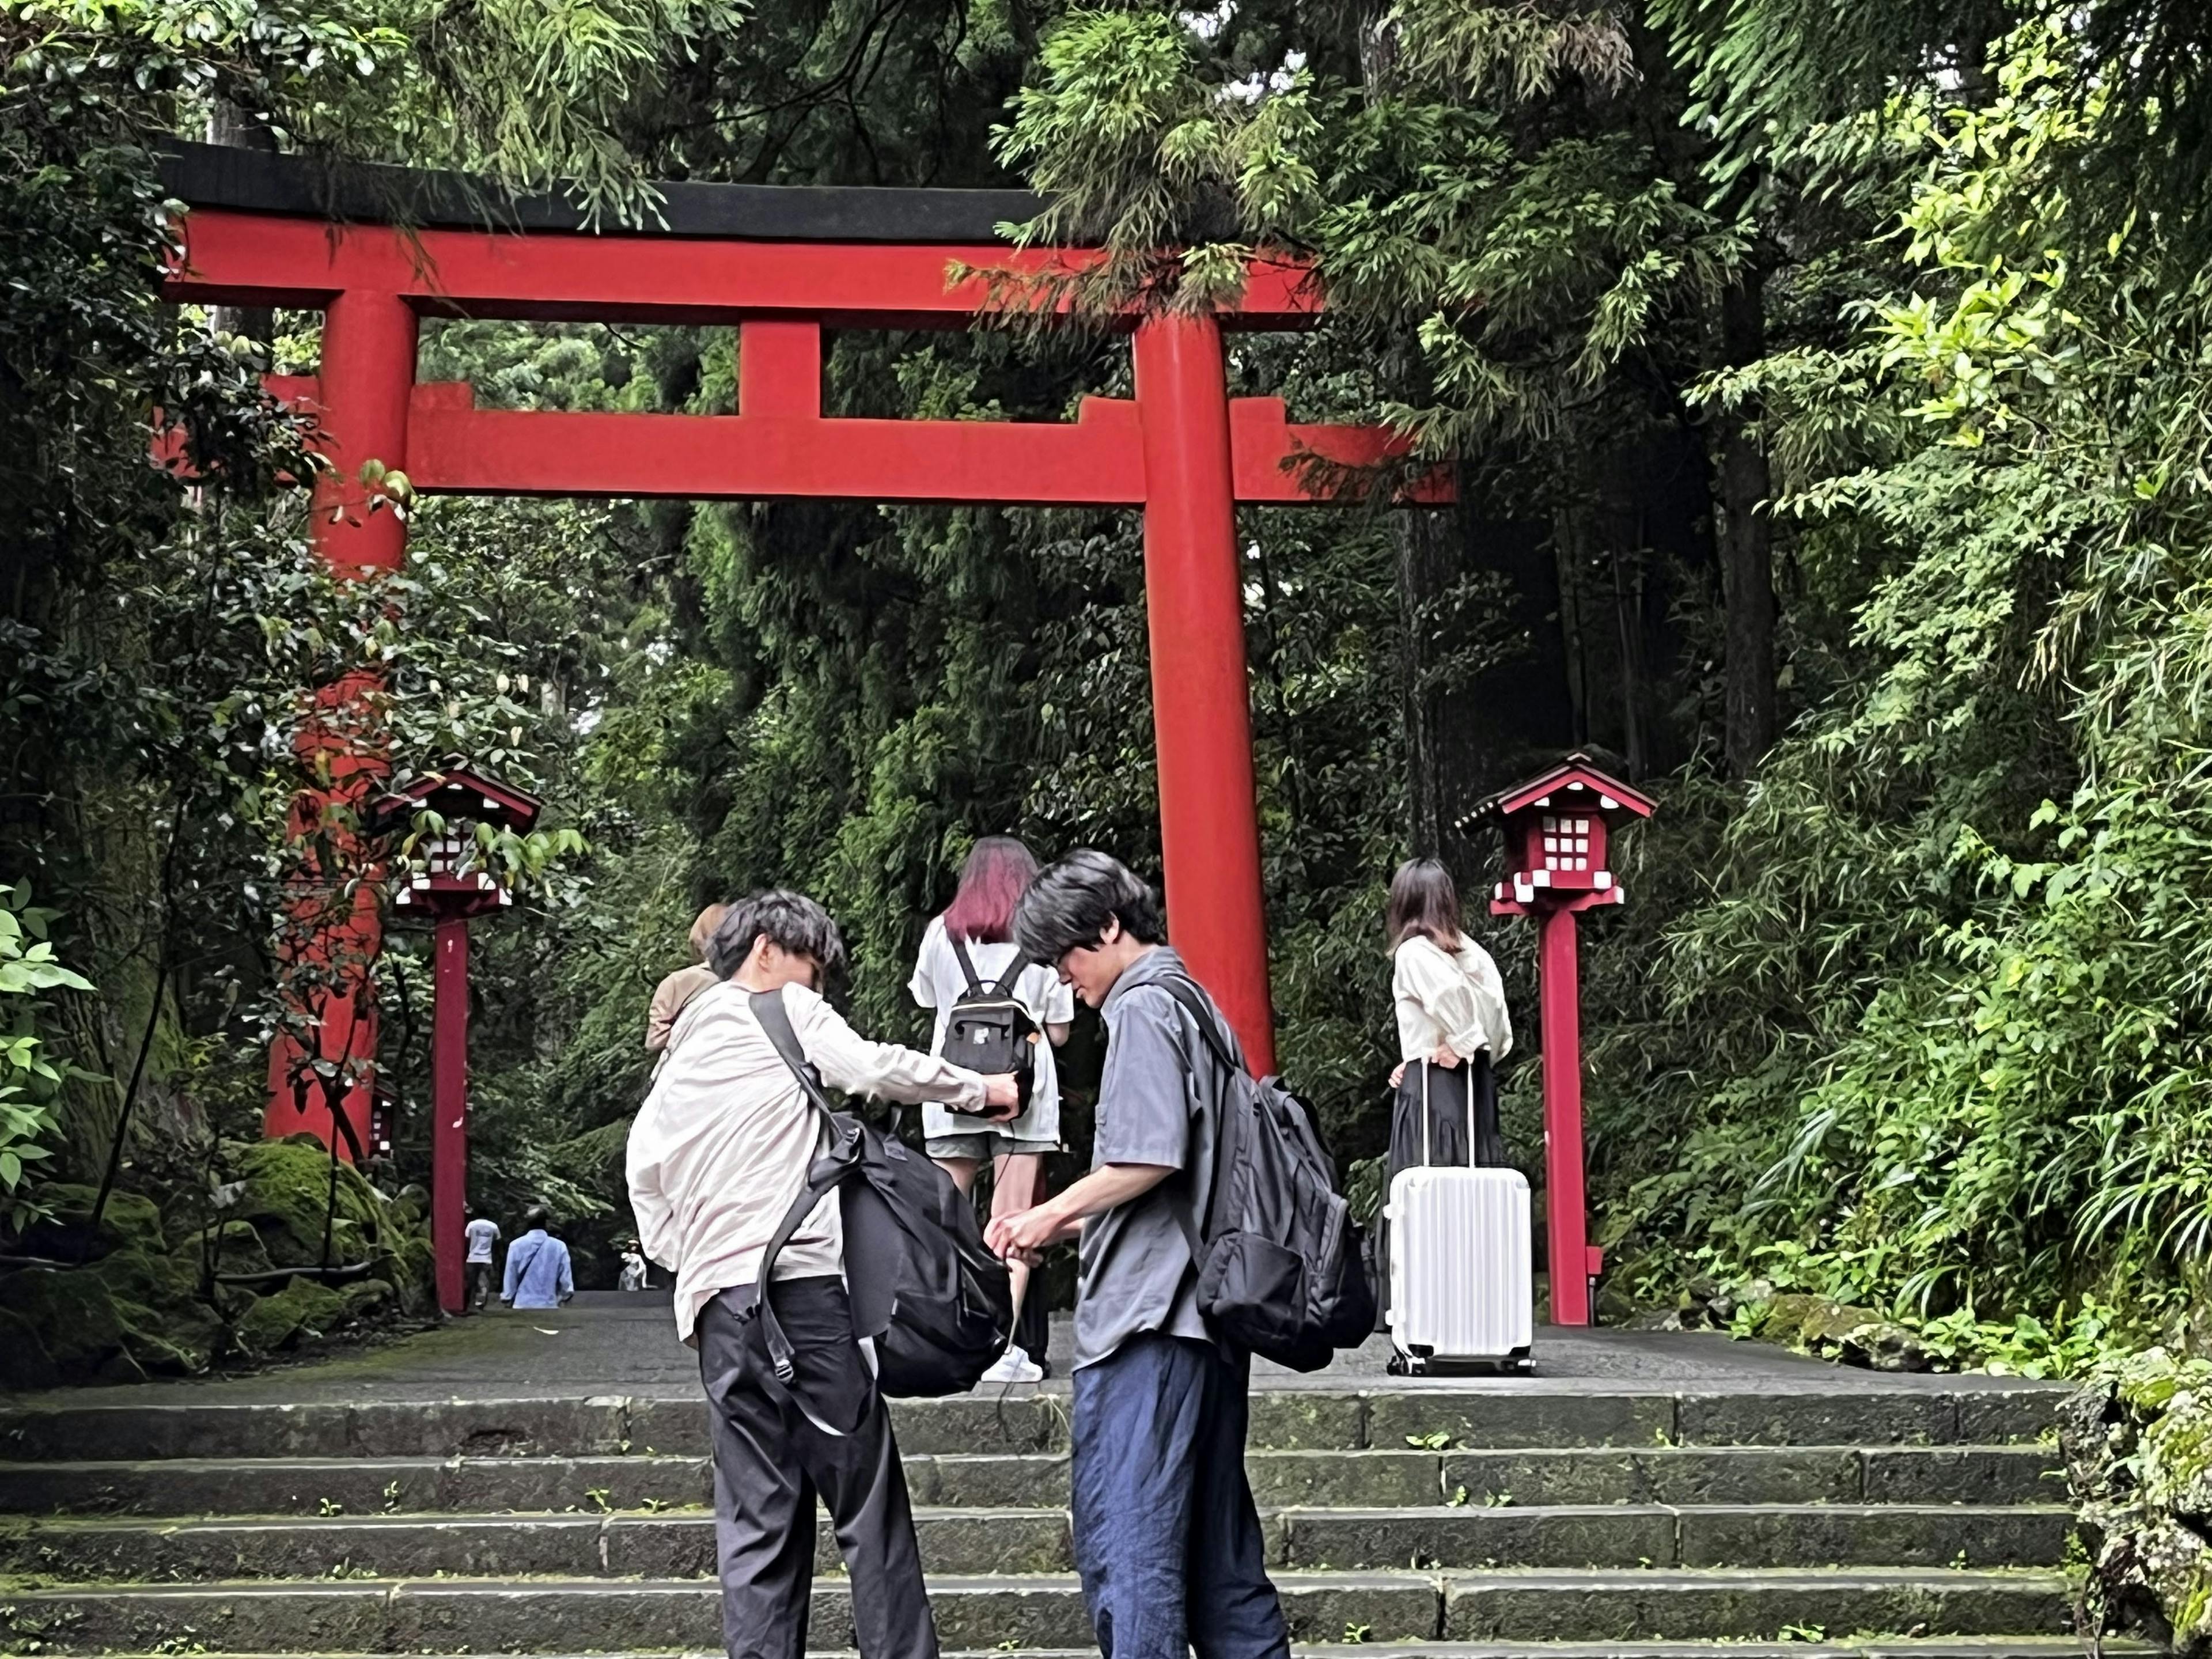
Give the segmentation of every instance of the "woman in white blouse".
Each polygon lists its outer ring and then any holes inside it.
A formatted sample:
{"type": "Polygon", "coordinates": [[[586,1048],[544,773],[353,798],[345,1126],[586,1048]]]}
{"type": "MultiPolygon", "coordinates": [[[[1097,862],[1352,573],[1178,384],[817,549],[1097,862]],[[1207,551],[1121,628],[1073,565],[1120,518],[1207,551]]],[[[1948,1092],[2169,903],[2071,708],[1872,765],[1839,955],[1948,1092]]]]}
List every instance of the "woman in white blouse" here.
{"type": "Polygon", "coordinates": [[[1499,1130],[1493,1064],[1510,1051],[1511,1030],[1500,976],[1491,956],[1462,933],[1459,899],[1450,875],[1437,860],[1417,860],[1401,864],[1390,884],[1387,924],[1394,959],[1393,988],[1401,1059],[1390,1079],[1397,1097],[1393,1115],[1389,1172],[1425,1164],[1499,1166],[1507,1161],[1499,1130]]]}

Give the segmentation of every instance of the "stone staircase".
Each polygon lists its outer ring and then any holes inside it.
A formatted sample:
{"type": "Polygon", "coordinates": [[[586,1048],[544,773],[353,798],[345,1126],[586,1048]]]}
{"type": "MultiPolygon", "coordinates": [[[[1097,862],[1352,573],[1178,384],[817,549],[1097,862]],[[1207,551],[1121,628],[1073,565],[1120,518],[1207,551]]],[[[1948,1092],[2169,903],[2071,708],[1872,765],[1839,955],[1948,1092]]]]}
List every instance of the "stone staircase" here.
{"type": "MultiPolygon", "coordinates": [[[[1319,1651],[1380,1644],[1566,1655],[1784,1651],[1807,1659],[1829,1646],[1913,1655],[2036,1656],[2074,1651],[2066,1573],[2072,1518],[2047,1437],[2061,1394],[2040,1388],[1865,1387],[1844,1390],[1614,1390],[1587,1381],[1263,1390],[1255,1395],[1249,1466],[1295,1640],[1319,1651]]],[[[306,1654],[705,1652],[720,1645],[703,1407],[695,1400],[611,1397],[227,1405],[195,1389],[172,1403],[27,1405],[0,1414],[0,1644],[17,1653],[306,1654]]],[[[1023,1391],[896,1407],[941,1636],[949,1651],[1082,1650],[1091,1640],[1069,1556],[1064,1394],[1023,1391]]],[[[853,1646],[846,1591],[825,1528],[810,1644],[819,1651],[853,1646]]]]}

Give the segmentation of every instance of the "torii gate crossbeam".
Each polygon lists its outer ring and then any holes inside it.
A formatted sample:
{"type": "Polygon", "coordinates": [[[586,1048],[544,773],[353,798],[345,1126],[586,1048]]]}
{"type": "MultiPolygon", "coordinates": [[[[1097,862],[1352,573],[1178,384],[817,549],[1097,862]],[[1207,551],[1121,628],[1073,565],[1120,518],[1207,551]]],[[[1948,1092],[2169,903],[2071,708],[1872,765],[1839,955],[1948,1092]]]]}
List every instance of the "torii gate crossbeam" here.
{"type": "MultiPolygon", "coordinates": [[[[557,202],[513,204],[526,230],[486,230],[454,201],[480,201],[438,175],[391,173],[318,186],[289,159],[180,145],[168,184],[192,208],[183,221],[185,253],[166,290],[177,301],[320,309],[325,319],[319,374],[274,382],[279,395],[316,411],[331,468],[317,482],[316,545],[341,570],[396,567],[404,556],[404,522],[373,505],[363,464],[402,471],[419,492],[582,496],[832,497],[893,501],[1141,507],[1166,892],[1170,934],[1233,1022],[1256,1069],[1273,1066],[1273,1040],[1235,507],[1241,502],[1312,503],[1301,459],[1371,465],[1398,449],[1381,429],[1289,424],[1279,400],[1227,397],[1222,328],[1291,329],[1312,321],[1318,305],[1298,269],[1257,264],[1241,302],[1219,314],[1132,319],[1135,398],[1087,398],[1073,422],[825,419],[821,410],[823,327],[967,327],[989,301],[988,283],[955,270],[1065,265],[1091,255],[1011,252],[992,228],[1033,215],[1037,203],[1018,192],[852,191],[669,185],[665,233],[590,234],[557,202]],[[418,384],[416,343],[424,316],[729,324],[739,331],[737,410],[707,416],[477,410],[465,383],[418,384]],[[415,204],[410,229],[377,222],[395,195],[415,204]],[[331,222],[331,191],[352,193],[349,223],[331,222]]],[[[324,1131],[276,1090],[270,1132],[324,1131]]]]}

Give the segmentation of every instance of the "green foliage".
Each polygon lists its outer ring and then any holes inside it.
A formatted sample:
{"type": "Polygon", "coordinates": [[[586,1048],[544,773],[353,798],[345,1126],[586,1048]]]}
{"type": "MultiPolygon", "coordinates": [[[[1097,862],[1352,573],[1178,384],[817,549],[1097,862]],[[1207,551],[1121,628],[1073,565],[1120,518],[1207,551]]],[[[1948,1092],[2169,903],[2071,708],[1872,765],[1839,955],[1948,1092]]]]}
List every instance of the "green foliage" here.
{"type": "Polygon", "coordinates": [[[514,190],[565,188],[592,216],[650,216],[656,199],[617,131],[654,105],[669,71],[738,27],[744,8],[734,0],[599,0],[553,6],[507,0],[458,7],[428,0],[367,0],[337,7],[291,0],[17,0],[7,15],[10,90],[46,102],[58,122],[70,120],[77,100],[103,102],[145,135],[202,125],[217,107],[228,107],[275,145],[330,148],[354,158],[454,166],[514,190]],[[118,65],[130,65],[133,99],[115,100],[103,84],[118,65]]]}
{"type": "Polygon", "coordinates": [[[10,1229],[18,1231],[44,1212],[27,1186],[32,1166],[51,1158],[57,1125],[54,1109],[64,1073],[44,1056],[36,1017],[42,994],[58,989],[92,991],[92,983],[55,960],[52,943],[46,935],[52,915],[31,906],[27,882],[0,890],[0,1212],[10,1229]]]}
{"type": "Polygon", "coordinates": [[[1684,1148],[1627,1193],[1632,1229],[1732,1274],[1892,1309],[1953,1336],[1960,1359],[2005,1357],[2010,1332],[2048,1328],[2062,1364],[2081,1364],[2100,1342],[2159,1332],[2191,1299],[2212,1214],[2204,1136],[2207,846],[2200,574],[2186,555],[2208,532],[2199,362],[2206,295],[2154,228],[2085,243],[2073,203],[2047,191],[2049,155],[2090,135],[2101,109],[2061,34],[2025,30],[1995,64],[1996,95],[1975,108],[1902,99],[1883,118],[1905,173],[1898,288],[1866,306],[1864,327],[1843,347],[1780,354],[1753,373],[1796,467],[1781,506],[1801,521],[1800,558],[1853,609],[1854,681],[1778,752],[1720,843],[1710,898],[1672,921],[1664,946],[1665,1006],[1634,1038],[1660,1050],[1612,1075],[1684,1148]],[[1839,427],[1820,383],[1862,388],[1864,417],[1839,427]]]}

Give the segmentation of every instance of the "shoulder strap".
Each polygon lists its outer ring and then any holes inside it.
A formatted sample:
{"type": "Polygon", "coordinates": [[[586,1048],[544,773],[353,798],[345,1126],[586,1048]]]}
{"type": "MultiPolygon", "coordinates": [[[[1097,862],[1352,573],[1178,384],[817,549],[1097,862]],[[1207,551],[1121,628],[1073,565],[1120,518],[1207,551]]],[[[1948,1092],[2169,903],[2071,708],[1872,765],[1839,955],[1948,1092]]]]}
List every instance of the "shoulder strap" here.
{"type": "Polygon", "coordinates": [[[830,1101],[817,1070],[810,1060],[791,1021],[781,990],[751,992],[748,997],[752,1012],[769,1041],[800,1085],[806,1100],[835,1127],[835,1110],[830,1101]]]}
{"type": "Polygon", "coordinates": [[[823,1199],[848,1175],[858,1139],[858,1126],[847,1120],[842,1124],[830,1104],[817,1069],[807,1059],[779,990],[750,993],[750,1005],[770,1042],[799,1084],[803,1093],[832,1134],[831,1158],[811,1160],[807,1178],[763,1251],[756,1287],[755,1308],[778,1380],[789,1383],[794,1374],[793,1349],[772,1309],[770,1293],[773,1271],[781,1251],[823,1199]]]}
{"type": "Polygon", "coordinates": [[[522,1286],[522,1283],[543,1249],[542,1243],[524,1259],[524,1264],[514,1273],[518,1293],[522,1286]]]}
{"type": "Polygon", "coordinates": [[[996,995],[1012,998],[1018,978],[1030,964],[1030,959],[1018,948],[994,988],[996,995]]]}
{"type": "MultiPolygon", "coordinates": [[[[1220,1033],[1216,1017],[1196,983],[1179,973],[1155,981],[1192,1015],[1205,1044],[1224,1070],[1233,1076],[1245,1072],[1220,1033]]],[[[1215,1164],[1212,1189],[1204,1195],[1202,1206],[1195,1203],[1187,1207],[1170,1200],[1170,1206],[1189,1247],[1194,1266],[1202,1271],[1208,1255],[1205,1239],[1212,1224],[1214,1203],[1221,1181],[1221,1159],[1226,1139],[1226,1121],[1216,1125],[1215,1164]]]]}
{"type": "Polygon", "coordinates": [[[1218,1017],[1194,982],[1182,975],[1173,975],[1154,982],[1167,991],[1193,1017],[1203,1040],[1221,1066],[1233,1073],[1246,1070],[1226,1043],[1218,1024],[1218,1017]]]}
{"type": "Polygon", "coordinates": [[[972,996],[980,993],[983,987],[964,939],[947,929],[946,935],[956,956],[964,980],[966,994],[972,996]]]}

